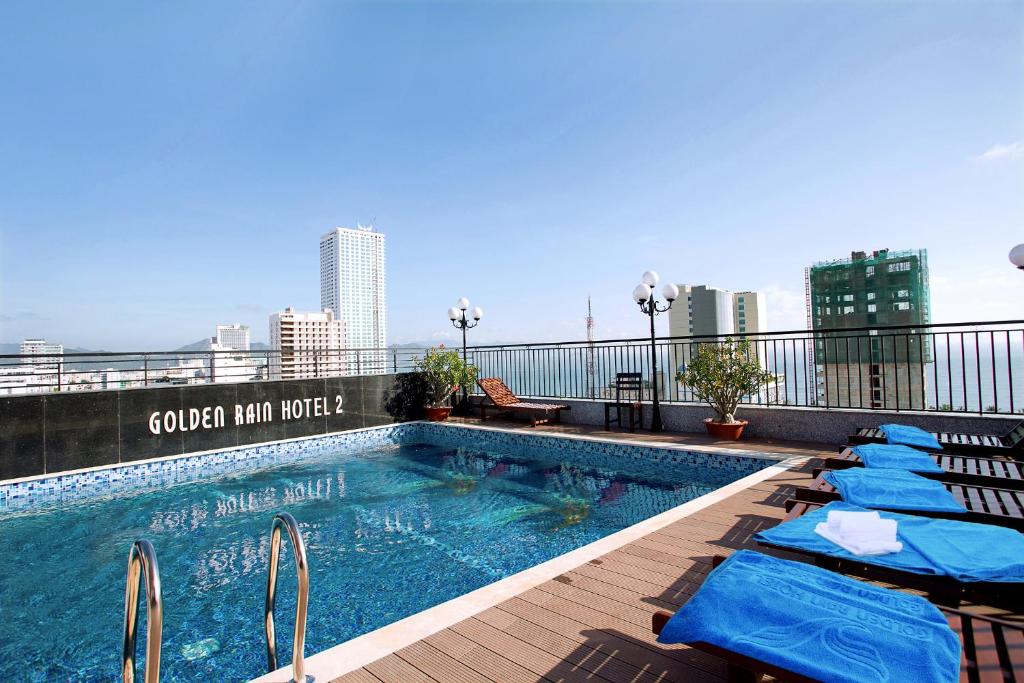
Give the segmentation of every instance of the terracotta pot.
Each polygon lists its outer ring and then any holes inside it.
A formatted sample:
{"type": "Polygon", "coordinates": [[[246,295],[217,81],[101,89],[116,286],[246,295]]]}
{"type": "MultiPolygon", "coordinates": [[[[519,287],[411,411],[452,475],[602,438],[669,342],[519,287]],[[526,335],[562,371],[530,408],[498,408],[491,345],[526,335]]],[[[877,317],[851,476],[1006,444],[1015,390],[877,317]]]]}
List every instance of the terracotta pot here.
{"type": "Polygon", "coordinates": [[[706,429],[710,436],[723,440],[738,440],[749,421],[737,421],[732,424],[716,422],[711,418],[707,418],[704,422],[706,429]]]}
{"type": "Polygon", "coordinates": [[[425,407],[426,416],[429,421],[436,422],[442,422],[447,420],[451,412],[452,408],[450,407],[443,407],[437,408],[425,407]]]}

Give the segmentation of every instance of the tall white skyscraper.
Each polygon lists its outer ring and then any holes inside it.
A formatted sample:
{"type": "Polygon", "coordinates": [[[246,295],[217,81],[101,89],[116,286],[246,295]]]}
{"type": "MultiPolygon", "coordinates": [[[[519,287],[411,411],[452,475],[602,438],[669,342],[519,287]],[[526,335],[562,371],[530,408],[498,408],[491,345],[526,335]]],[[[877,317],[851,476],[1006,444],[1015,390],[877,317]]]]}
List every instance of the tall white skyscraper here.
{"type": "Polygon", "coordinates": [[[247,325],[237,324],[229,324],[225,325],[217,325],[215,343],[220,346],[230,349],[247,351],[250,350],[250,330],[247,325]]]}
{"type": "MultiPolygon", "coordinates": [[[[337,228],[320,237],[321,309],[331,309],[345,324],[344,346],[349,349],[384,349],[386,345],[386,289],[385,266],[385,235],[368,227],[358,226],[357,229],[337,228]]],[[[385,353],[349,354],[350,369],[364,373],[381,373],[385,371],[385,353]]]]}

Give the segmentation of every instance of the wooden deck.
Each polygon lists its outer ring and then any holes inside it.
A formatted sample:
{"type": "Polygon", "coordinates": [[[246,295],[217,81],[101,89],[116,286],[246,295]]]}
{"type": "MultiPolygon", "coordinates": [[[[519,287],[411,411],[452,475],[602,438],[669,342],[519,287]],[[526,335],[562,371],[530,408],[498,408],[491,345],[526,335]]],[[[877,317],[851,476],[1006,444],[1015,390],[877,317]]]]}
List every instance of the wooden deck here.
{"type": "MultiPolygon", "coordinates": [[[[810,484],[812,467],[821,463],[817,458],[837,453],[832,446],[745,440],[728,446],[809,456],[806,464],[760,483],[480,613],[339,678],[334,683],[408,683],[417,681],[523,683],[539,681],[579,681],[616,683],[670,681],[692,682],[724,680],[725,668],[720,659],[684,646],[657,645],[650,628],[652,614],[658,610],[675,611],[693,594],[711,568],[711,556],[753,546],[752,534],[776,524],[784,515],[783,505],[795,486],[810,484]]],[[[704,436],[671,434],[654,435],[617,433],[623,439],[694,444],[712,443],[704,436]]],[[[613,436],[600,430],[569,425],[548,425],[537,430],[613,436]]],[[[510,426],[498,421],[488,421],[487,426],[510,426]]]]}

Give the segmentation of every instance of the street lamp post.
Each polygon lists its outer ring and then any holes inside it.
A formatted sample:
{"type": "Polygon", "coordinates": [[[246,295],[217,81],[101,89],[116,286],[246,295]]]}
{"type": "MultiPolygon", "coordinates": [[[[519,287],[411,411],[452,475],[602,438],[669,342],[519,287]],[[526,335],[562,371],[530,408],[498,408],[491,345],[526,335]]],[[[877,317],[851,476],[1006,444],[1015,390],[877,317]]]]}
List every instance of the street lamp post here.
{"type": "Polygon", "coordinates": [[[1014,247],[1009,254],[1009,259],[1014,266],[1021,270],[1024,270],[1024,242],[1014,247]]]}
{"type": "MultiPolygon", "coordinates": [[[[473,323],[470,323],[467,317],[467,311],[469,308],[469,300],[465,297],[461,297],[454,306],[448,309],[448,316],[454,327],[462,330],[462,356],[464,364],[468,363],[467,358],[467,352],[466,331],[478,325],[480,320],[483,316],[483,309],[475,306],[472,310],[473,323]]],[[[468,387],[463,386],[461,407],[464,409],[468,406],[468,387]]]]}
{"type": "Polygon", "coordinates": [[[633,291],[633,298],[644,314],[649,316],[650,322],[651,348],[651,380],[652,402],[652,417],[650,429],[653,432],[663,432],[664,428],[661,417],[657,376],[657,362],[655,320],[655,316],[670,309],[674,301],[678,298],[679,290],[675,284],[667,283],[662,290],[662,294],[668,304],[661,305],[654,298],[653,288],[658,284],[659,276],[655,271],[648,271],[643,274],[641,283],[636,286],[633,291]]]}

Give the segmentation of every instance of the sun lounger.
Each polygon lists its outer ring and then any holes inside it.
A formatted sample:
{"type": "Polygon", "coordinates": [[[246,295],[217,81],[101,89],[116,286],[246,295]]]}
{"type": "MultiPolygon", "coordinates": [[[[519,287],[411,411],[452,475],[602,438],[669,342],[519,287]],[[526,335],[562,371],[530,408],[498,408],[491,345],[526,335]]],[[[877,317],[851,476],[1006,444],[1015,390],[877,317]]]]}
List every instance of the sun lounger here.
{"type": "MultiPolygon", "coordinates": [[[[1024,422],[1022,422],[1006,435],[987,435],[941,432],[932,432],[944,451],[951,450],[958,453],[984,455],[1001,455],[1017,458],[1024,458],[1024,422]]],[[[861,428],[853,435],[849,436],[849,444],[867,443],[886,443],[886,437],[882,428],[861,428]]]]}
{"type": "MultiPolygon", "coordinates": [[[[1024,646],[1024,625],[945,607],[938,607],[939,613],[945,620],[954,637],[960,641],[959,680],[968,683],[1002,683],[1015,680],[1024,680],[1024,664],[1022,664],[1021,651],[1024,646]]],[[[820,679],[738,652],[736,646],[730,647],[695,640],[686,644],[723,659],[727,666],[726,680],[736,683],[754,683],[767,674],[778,680],[805,683],[820,679]]],[[[652,631],[660,636],[673,615],[660,610],[652,615],[652,631]]],[[[851,669],[841,672],[848,676],[864,663],[864,652],[852,650],[851,655],[851,669]]],[[[812,654],[821,646],[817,641],[798,644],[812,649],[812,654]]],[[[780,648],[791,647],[798,643],[780,641],[780,648]]],[[[715,567],[721,565],[725,558],[715,557],[715,567]]],[[[745,633],[735,633],[735,638],[740,641],[744,640],[745,633]]],[[[886,594],[901,595],[896,591],[886,591],[886,594]]],[[[766,628],[771,628],[774,624],[765,624],[766,628]]],[[[882,656],[892,656],[888,651],[882,656]]],[[[949,672],[954,678],[957,672],[949,672]]],[[[743,595],[737,598],[742,603],[743,595]]]]}
{"type": "Polygon", "coordinates": [[[808,503],[795,504],[781,524],[756,534],[754,538],[759,545],[805,556],[819,567],[867,579],[925,592],[934,603],[956,607],[963,600],[1015,609],[1024,602],[1024,536],[1015,531],[999,527],[893,513],[880,513],[884,518],[897,520],[899,538],[903,543],[903,551],[877,556],[857,556],[815,534],[815,528],[832,510],[859,511],[864,509],[840,502],[833,502],[824,507],[808,503]]]}
{"type": "MultiPolygon", "coordinates": [[[[966,512],[923,511],[889,507],[876,508],[925,516],[1004,526],[1024,532],[1024,491],[1018,489],[993,487],[961,483],[941,482],[942,486],[952,495],[953,499],[964,506],[966,512]]],[[[813,503],[822,505],[835,500],[842,500],[840,493],[825,478],[827,471],[817,477],[810,486],[797,488],[792,499],[786,503],[788,512],[796,502],[813,503]]]]}
{"type": "MultiPolygon", "coordinates": [[[[941,472],[928,472],[913,470],[921,476],[946,482],[981,485],[1015,489],[1024,488],[1024,469],[1020,463],[1010,460],[970,456],[942,452],[927,454],[941,472]]],[[[846,448],[837,456],[826,458],[823,469],[839,470],[854,467],[863,467],[864,463],[852,448],[846,448]]],[[[816,477],[820,471],[815,470],[816,477]]]]}
{"type": "Polygon", "coordinates": [[[560,410],[570,410],[570,406],[540,403],[533,403],[520,400],[505,384],[500,378],[481,378],[477,383],[483,391],[490,402],[484,401],[480,403],[481,419],[486,420],[488,410],[503,412],[526,413],[530,418],[531,426],[548,422],[553,414],[555,422],[560,422],[560,410]]]}

